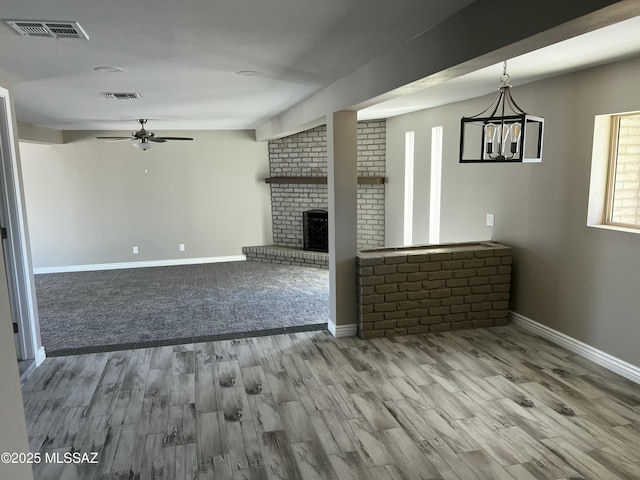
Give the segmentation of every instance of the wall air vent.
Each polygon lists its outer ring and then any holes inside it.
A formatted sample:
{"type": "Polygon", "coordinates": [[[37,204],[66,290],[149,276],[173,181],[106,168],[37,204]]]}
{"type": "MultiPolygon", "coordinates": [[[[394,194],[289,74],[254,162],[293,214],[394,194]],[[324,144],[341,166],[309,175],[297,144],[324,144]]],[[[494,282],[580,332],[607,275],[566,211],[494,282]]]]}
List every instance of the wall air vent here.
{"type": "Polygon", "coordinates": [[[109,99],[124,100],[140,99],[141,97],[140,93],[134,92],[102,92],[101,95],[105,98],[109,99]]]}
{"type": "Polygon", "coordinates": [[[88,36],[78,22],[68,21],[43,21],[21,20],[5,20],[3,21],[18,33],[23,36],[57,38],[58,39],[62,38],[81,39],[89,40],[88,36]]]}

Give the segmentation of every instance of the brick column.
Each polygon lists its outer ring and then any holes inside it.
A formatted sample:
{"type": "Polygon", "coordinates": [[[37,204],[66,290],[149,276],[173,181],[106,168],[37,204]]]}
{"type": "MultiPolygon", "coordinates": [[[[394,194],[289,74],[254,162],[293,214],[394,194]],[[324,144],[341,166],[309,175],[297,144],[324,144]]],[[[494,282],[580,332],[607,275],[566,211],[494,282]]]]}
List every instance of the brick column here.
{"type": "Polygon", "coordinates": [[[334,336],[355,336],[357,328],[356,276],[357,234],[357,114],[353,111],[342,111],[327,115],[328,202],[329,212],[329,243],[330,309],[329,329],[334,336]]]}

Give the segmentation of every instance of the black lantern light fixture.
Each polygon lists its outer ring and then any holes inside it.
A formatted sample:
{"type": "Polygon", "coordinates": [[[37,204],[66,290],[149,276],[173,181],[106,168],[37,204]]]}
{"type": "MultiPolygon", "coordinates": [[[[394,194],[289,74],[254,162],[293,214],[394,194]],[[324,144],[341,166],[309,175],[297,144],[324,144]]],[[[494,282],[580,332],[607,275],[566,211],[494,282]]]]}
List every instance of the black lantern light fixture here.
{"type": "Polygon", "coordinates": [[[511,95],[509,82],[510,76],[506,73],[507,65],[506,60],[503,65],[503,73],[500,78],[499,92],[490,105],[479,114],[461,119],[460,149],[460,163],[519,162],[517,163],[542,162],[542,154],[544,118],[528,114],[518,106],[511,95]]]}

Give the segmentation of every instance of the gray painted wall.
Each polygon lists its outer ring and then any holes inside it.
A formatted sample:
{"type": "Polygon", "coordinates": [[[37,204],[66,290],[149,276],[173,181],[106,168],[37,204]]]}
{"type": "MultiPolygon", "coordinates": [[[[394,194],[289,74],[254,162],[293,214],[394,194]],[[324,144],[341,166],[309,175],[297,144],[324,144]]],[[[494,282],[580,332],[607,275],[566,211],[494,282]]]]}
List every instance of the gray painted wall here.
{"type": "MultiPolygon", "coordinates": [[[[640,110],[640,97],[635,79],[640,78],[640,57],[512,89],[515,99],[526,111],[545,116],[545,143],[542,164],[458,164],[460,118],[483,109],[492,100],[489,96],[389,119],[387,123],[387,172],[389,179],[386,195],[387,232],[387,245],[401,244],[402,239],[404,132],[412,130],[416,131],[415,232],[427,232],[429,212],[428,204],[431,127],[444,125],[442,185],[441,242],[493,239],[513,246],[514,264],[511,309],[516,312],[636,365],[640,365],[640,350],[636,347],[640,334],[640,235],[587,227],[586,223],[595,115],[640,110]],[[495,228],[485,226],[486,213],[495,213],[495,228]]],[[[415,243],[424,243],[428,239],[424,233],[415,239],[415,243]]],[[[517,79],[517,72],[511,72],[512,78],[517,79]]]]}
{"type": "Polygon", "coordinates": [[[268,176],[267,143],[257,143],[251,131],[181,131],[161,133],[166,135],[194,137],[194,142],[169,142],[147,151],[136,150],[127,142],[110,143],[92,139],[96,135],[113,135],[115,132],[65,132],[65,144],[51,146],[20,143],[34,267],[44,267],[240,255],[242,246],[271,243],[271,216],[269,204],[269,189],[263,179],[268,176]],[[186,252],[178,252],[179,243],[185,244],[186,252]],[[139,255],[133,255],[132,246],[139,246],[139,255]]]}

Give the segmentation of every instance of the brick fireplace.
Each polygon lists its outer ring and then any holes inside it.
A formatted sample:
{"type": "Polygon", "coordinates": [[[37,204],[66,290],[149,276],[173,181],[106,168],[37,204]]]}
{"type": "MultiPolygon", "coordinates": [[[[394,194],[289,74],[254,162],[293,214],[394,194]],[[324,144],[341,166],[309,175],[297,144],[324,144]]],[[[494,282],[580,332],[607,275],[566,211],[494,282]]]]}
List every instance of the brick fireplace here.
{"type": "MultiPolygon", "coordinates": [[[[320,126],[303,132],[269,142],[270,180],[286,178],[293,181],[270,182],[273,240],[273,246],[242,247],[247,260],[274,263],[306,265],[328,269],[328,254],[318,251],[305,251],[304,226],[304,211],[328,210],[327,183],[326,126],[320,126]]],[[[377,248],[384,245],[385,220],[385,186],[383,182],[386,170],[386,120],[370,120],[358,122],[358,154],[357,165],[359,181],[357,192],[357,249],[377,248]]]]}
{"type": "MultiPolygon", "coordinates": [[[[274,245],[303,249],[303,211],[317,209],[327,210],[327,184],[271,184],[271,198],[274,245]]],[[[275,177],[327,177],[326,144],[326,126],[320,126],[310,130],[269,142],[270,176],[275,177]]],[[[357,197],[358,209],[357,213],[358,249],[379,247],[384,245],[384,194],[385,188],[383,184],[358,185],[357,197]]],[[[386,142],[386,120],[358,122],[358,176],[363,177],[385,177],[386,142]]]]}

